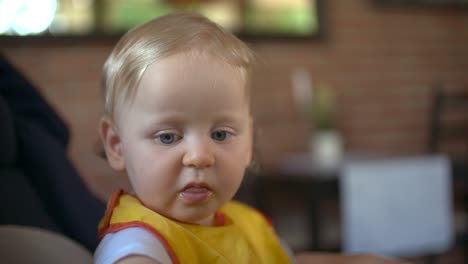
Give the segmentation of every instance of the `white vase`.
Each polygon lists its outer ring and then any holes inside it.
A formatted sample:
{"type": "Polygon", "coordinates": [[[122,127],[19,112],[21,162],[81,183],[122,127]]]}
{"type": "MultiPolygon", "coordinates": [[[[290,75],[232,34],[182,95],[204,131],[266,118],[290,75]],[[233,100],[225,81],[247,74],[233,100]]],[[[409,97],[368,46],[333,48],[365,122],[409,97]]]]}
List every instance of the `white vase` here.
{"type": "Polygon", "coordinates": [[[334,172],[338,171],[343,157],[343,143],[341,135],[338,131],[334,130],[326,130],[322,131],[316,131],[310,139],[309,145],[309,149],[310,153],[315,169],[319,171],[328,172],[334,172]]]}

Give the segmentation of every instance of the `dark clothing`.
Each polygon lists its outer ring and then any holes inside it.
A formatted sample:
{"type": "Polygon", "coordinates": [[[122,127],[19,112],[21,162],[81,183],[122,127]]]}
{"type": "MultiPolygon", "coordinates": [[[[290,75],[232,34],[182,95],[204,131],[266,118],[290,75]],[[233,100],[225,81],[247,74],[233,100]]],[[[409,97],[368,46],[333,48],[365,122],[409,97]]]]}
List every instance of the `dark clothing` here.
{"type": "Polygon", "coordinates": [[[35,226],[62,233],[93,251],[98,244],[96,226],[105,209],[105,204],[92,195],[67,156],[67,146],[69,139],[68,128],[61,118],[43,98],[30,82],[23,77],[7,60],[0,55],[0,175],[2,182],[0,189],[0,198],[7,202],[0,203],[2,214],[0,218],[0,224],[13,224],[35,226]]]}

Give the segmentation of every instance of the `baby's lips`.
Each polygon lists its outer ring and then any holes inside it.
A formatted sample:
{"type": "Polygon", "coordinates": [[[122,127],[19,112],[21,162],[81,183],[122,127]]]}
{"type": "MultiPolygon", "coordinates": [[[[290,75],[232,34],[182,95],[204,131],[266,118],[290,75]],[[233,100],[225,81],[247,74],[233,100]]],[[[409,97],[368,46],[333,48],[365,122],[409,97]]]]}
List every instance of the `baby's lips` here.
{"type": "Polygon", "coordinates": [[[210,188],[205,184],[196,183],[192,183],[185,186],[180,193],[181,197],[186,201],[189,203],[198,203],[203,202],[207,200],[212,196],[212,192],[210,188]]]}
{"type": "Polygon", "coordinates": [[[187,187],[189,188],[184,188],[183,191],[185,193],[202,193],[210,191],[210,189],[205,187],[187,187]]]}
{"type": "Polygon", "coordinates": [[[192,182],[184,186],[184,188],[180,191],[183,192],[184,192],[188,190],[195,191],[197,192],[200,191],[206,190],[211,191],[211,189],[208,184],[201,182],[192,182]]]}

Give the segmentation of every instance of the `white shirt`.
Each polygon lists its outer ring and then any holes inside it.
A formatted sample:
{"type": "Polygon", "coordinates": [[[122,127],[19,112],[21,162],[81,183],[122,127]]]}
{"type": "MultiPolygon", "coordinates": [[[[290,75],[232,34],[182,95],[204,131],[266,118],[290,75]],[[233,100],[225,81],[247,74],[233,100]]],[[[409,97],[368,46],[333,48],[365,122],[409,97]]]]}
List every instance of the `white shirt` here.
{"type": "Polygon", "coordinates": [[[101,241],[94,254],[94,263],[99,264],[112,264],[125,257],[132,255],[140,255],[148,257],[157,261],[162,264],[172,264],[170,257],[163,245],[154,235],[142,228],[138,227],[130,227],[132,228],[127,228],[118,232],[106,234],[101,241]]]}
{"type": "MultiPolygon", "coordinates": [[[[137,227],[130,227],[117,232],[106,234],[101,241],[94,254],[94,264],[112,264],[130,255],[139,255],[148,257],[157,261],[162,264],[173,264],[170,257],[162,243],[152,234],[143,228],[137,227]]],[[[287,254],[292,263],[296,263],[295,258],[293,253],[286,243],[282,240],[280,240],[280,244],[287,254]]]]}

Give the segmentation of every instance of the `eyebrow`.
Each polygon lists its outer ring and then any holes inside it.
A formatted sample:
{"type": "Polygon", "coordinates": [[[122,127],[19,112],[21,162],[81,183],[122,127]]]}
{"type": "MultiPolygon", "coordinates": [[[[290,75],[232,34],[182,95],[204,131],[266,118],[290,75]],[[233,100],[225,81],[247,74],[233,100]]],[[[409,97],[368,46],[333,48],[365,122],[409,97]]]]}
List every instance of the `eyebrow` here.
{"type": "Polygon", "coordinates": [[[181,115],[170,113],[172,114],[163,114],[149,115],[146,119],[145,117],[145,122],[148,122],[148,124],[154,124],[156,123],[161,124],[174,125],[176,126],[181,124],[184,123],[185,119],[181,115]]]}
{"type": "MultiPolygon", "coordinates": [[[[187,118],[184,117],[183,114],[175,112],[176,113],[168,113],[162,114],[150,115],[145,119],[149,123],[158,123],[172,125],[176,126],[181,124],[187,121],[187,118]]],[[[236,123],[241,121],[242,117],[240,114],[232,112],[225,112],[223,113],[216,113],[213,119],[215,123],[236,123]]]]}
{"type": "Polygon", "coordinates": [[[215,118],[215,123],[219,123],[226,122],[231,123],[240,122],[241,120],[241,119],[240,115],[235,115],[221,114],[215,118]]]}

